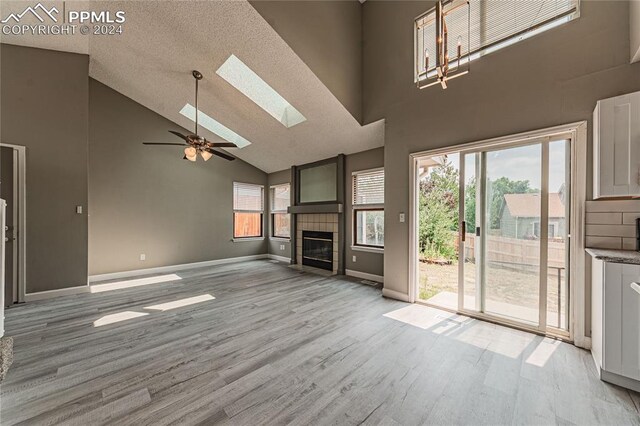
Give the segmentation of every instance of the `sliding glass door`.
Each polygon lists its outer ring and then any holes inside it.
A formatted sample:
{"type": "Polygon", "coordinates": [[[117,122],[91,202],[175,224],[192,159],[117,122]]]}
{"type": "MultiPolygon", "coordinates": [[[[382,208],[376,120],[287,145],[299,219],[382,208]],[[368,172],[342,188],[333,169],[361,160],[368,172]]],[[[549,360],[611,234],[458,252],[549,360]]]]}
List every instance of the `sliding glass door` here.
{"type": "Polygon", "coordinates": [[[540,249],[542,241],[536,227],[541,223],[541,182],[542,144],[536,144],[485,152],[486,171],[484,180],[485,192],[483,207],[484,219],[483,227],[484,270],[484,312],[537,326],[539,320],[540,290],[540,249]]]}
{"type": "MultiPolygon", "coordinates": [[[[456,292],[440,290],[436,279],[444,276],[437,272],[445,267],[432,263],[433,254],[427,253],[428,266],[422,266],[429,274],[427,278],[431,284],[419,299],[434,305],[451,309],[457,303],[455,310],[489,318],[496,321],[557,334],[568,334],[569,315],[568,284],[568,242],[570,193],[569,180],[570,138],[558,136],[479,149],[448,154],[454,161],[457,177],[458,191],[456,195],[458,226],[454,228],[458,235],[455,240],[457,269],[457,301],[452,297],[456,292]]],[[[429,217],[430,209],[425,209],[426,215],[420,217],[419,237],[433,231],[435,216],[429,217]]],[[[428,240],[420,245],[432,249],[433,245],[428,240]]],[[[434,178],[426,182],[433,186],[434,178]]],[[[422,187],[432,188],[423,182],[422,187]]]]}

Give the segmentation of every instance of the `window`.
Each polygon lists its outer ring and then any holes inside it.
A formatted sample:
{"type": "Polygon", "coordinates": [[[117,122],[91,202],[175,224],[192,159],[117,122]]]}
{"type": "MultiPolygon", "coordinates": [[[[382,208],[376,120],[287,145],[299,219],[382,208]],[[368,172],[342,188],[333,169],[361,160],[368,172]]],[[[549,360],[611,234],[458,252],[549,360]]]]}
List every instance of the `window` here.
{"type": "Polygon", "coordinates": [[[278,238],[290,238],[290,216],[287,212],[287,209],[290,205],[290,184],[286,184],[273,186],[270,189],[271,222],[272,236],[278,238]]]}
{"type": "Polygon", "coordinates": [[[354,246],[360,246],[378,248],[384,248],[384,169],[375,169],[364,171],[354,172],[352,178],[353,228],[353,238],[354,246]]]}
{"type": "MultiPolygon", "coordinates": [[[[200,110],[198,112],[198,117],[199,125],[205,128],[227,141],[235,144],[239,148],[245,147],[251,144],[251,142],[225,126],[200,110]]],[[[180,110],[180,114],[195,122],[196,115],[196,111],[195,107],[188,103],[180,110]]]]}
{"type": "Polygon", "coordinates": [[[255,103],[287,128],[289,128],[306,121],[306,118],[292,105],[241,60],[232,54],[220,67],[216,72],[221,77],[255,103]]]}
{"type": "Polygon", "coordinates": [[[250,184],[234,182],[233,198],[234,220],[234,232],[233,237],[238,239],[245,238],[255,238],[263,236],[264,189],[261,185],[250,184]]]}
{"type": "MultiPolygon", "coordinates": [[[[555,223],[549,223],[548,226],[548,238],[555,238],[556,236],[556,232],[557,224],[555,223]]],[[[533,234],[536,238],[540,238],[540,222],[533,222],[532,227],[533,225],[533,234]]]]}
{"type": "MultiPolygon", "coordinates": [[[[484,0],[471,0],[468,15],[466,7],[458,7],[465,3],[460,0],[443,1],[443,11],[447,15],[448,51],[453,58],[457,49],[457,43],[460,41],[462,54],[461,64],[474,60],[485,54],[495,51],[572,20],[579,16],[579,0],[502,0],[498,1],[484,0]]],[[[416,80],[425,78],[425,53],[427,50],[432,58],[436,51],[435,38],[435,12],[429,11],[418,17],[415,21],[414,43],[416,80]]],[[[427,72],[431,76],[435,71],[435,60],[430,60],[427,72]]]]}

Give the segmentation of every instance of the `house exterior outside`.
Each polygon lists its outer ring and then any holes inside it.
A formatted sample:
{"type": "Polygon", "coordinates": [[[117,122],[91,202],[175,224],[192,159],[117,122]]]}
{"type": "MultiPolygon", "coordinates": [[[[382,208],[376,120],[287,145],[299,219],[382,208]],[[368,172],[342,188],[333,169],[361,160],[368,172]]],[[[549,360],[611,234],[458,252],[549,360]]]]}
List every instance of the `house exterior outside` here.
{"type": "MultiPolygon", "coordinates": [[[[539,239],[540,235],[540,207],[541,205],[540,194],[536,193],[524,193],[520,194],[505,194],[502,209],[500,216],[500,235],[504,237],[508,237],[520,239],[539,239]]],[[[548,234],[549,238],[557,238],[564,234],[566,225],[565,216],[565,206],[562,189],[560,193],[549,193],[549,223],[548,234]]]]}

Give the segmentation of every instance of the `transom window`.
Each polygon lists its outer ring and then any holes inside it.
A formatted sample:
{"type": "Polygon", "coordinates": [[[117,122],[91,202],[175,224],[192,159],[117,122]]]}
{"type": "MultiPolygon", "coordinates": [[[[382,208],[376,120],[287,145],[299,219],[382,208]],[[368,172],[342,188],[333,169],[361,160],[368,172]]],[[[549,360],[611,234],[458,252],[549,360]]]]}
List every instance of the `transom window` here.
{"type": "Polygon", "coordinates": [[[290,215],[287,211],[287,209],[290,205],[290,184],[277,185],[270,188],[271,223],[272,237],[290,239],[290,215]]]}
{"type": "Polygon", "coordinates": [[[233,236],[235,239],[263,237],[264,190],[262,185],[234,182],[233,195],[234,223],[234,232],[233,236]]]}
{"type": "MultiPolygon", "coordinates": [[[[461,64],[474,60],[485,54],[495,51],[572,20],[579,17],[579,0],[470,0],[469,14],[466,7],[459,7],[466,4],[466,0],[443,1],[443,11],[448,14],[447,24],[449,57],[455,58],[458,42],[462,53],[461,64]]],[[[435,62],[433,58],[436,52],[435,29],[435,11],[428,11],[416,18],[414,28],[415,76],[421,80],[435,72],[435,62]],[[426,70],[425,52],[431,59],[426,70]]]]}
{"type": "Polygon", "coordinates": [[[354,172],[352,178],[353,228],[353,246],[359,246],[377,248],[384,248],[384,169],[375,169],[370,170],[354,172]]]}

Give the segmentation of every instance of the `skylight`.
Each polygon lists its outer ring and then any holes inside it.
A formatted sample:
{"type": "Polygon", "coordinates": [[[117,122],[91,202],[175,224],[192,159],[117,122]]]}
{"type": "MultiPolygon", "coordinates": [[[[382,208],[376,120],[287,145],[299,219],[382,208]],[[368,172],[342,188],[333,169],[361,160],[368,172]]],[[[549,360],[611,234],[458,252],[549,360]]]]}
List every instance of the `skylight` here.
{"type": "MultiPolygon", "coordinates": [[[[203,127],[229,142],[234,143],[239,148],[246,147],[252,143],[201,111],[198,111],[198,124],[203,127]]],[[[195,107],[188,103],[180,110],[180,114],[195,122],[195,107]]]]}
{"type": "Polygon", "coordinates": [[[286,127],[289,128],[306,121],[305,117],[285,99],[244,63],[233,54],[220,66],[221,67],[215,72],[286,127]]]}

